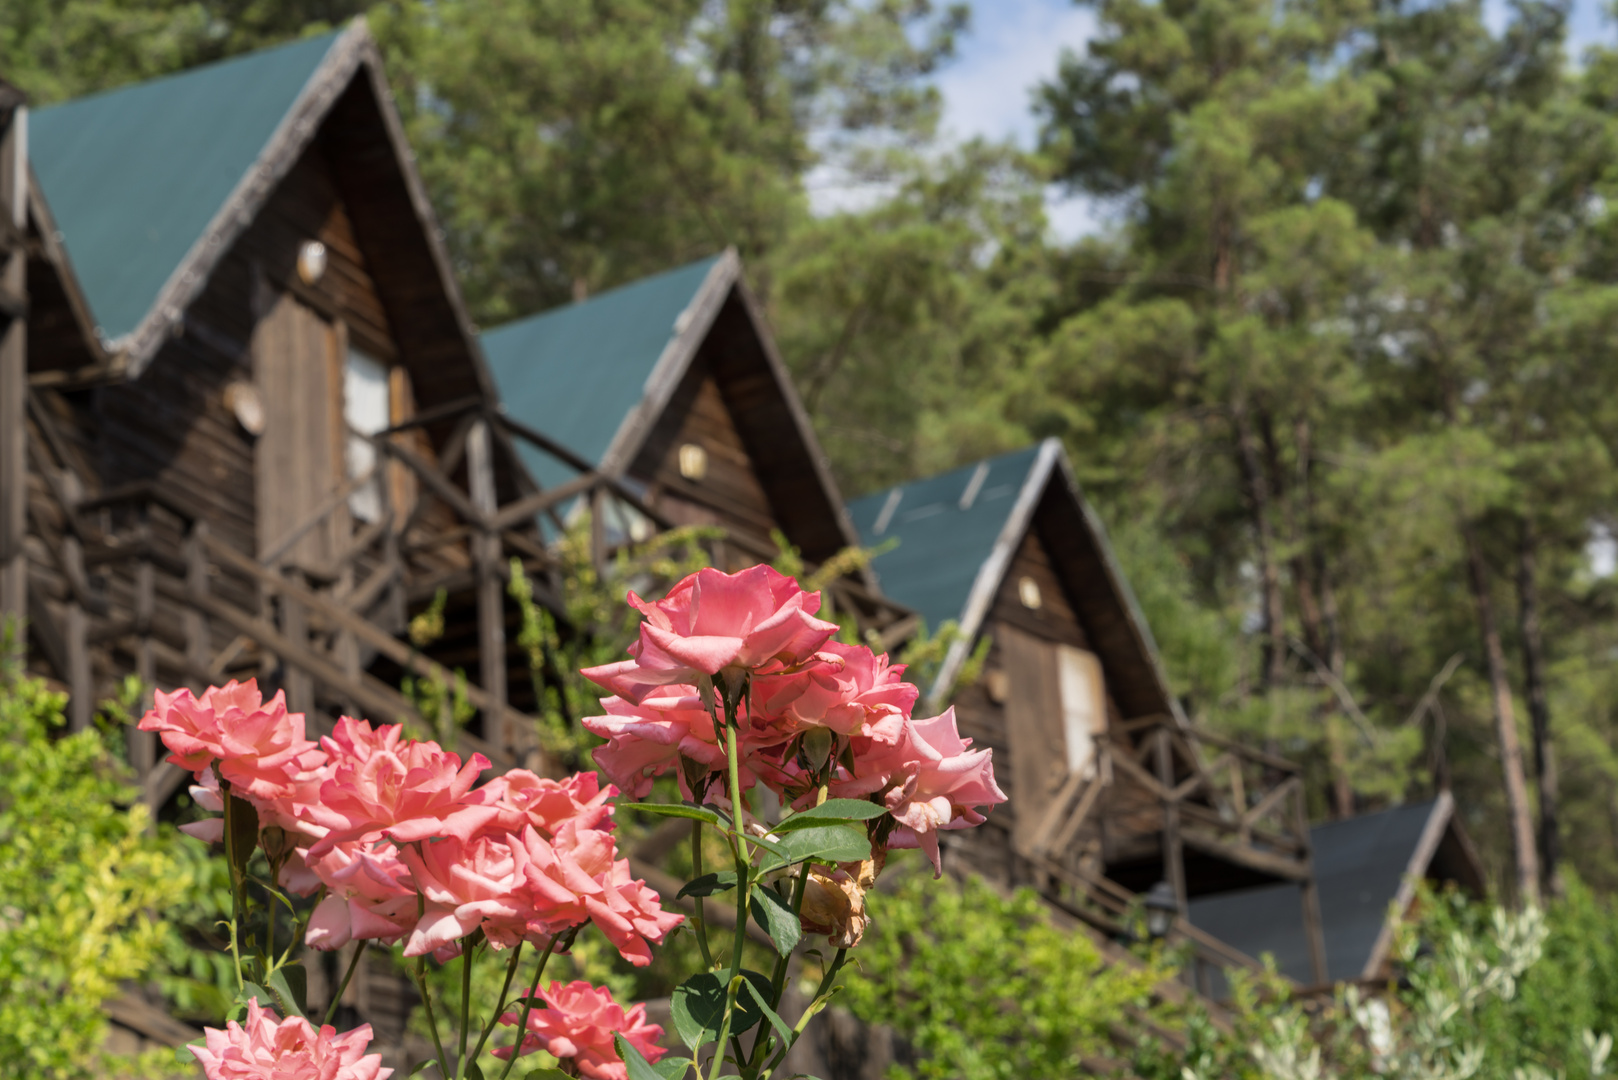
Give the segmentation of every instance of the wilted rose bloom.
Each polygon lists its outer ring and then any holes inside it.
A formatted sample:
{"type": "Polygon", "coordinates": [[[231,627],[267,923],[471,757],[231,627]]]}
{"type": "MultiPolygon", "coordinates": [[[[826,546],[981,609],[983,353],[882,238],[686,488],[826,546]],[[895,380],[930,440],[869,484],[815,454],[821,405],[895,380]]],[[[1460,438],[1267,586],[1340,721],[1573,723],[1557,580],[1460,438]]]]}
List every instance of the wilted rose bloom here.
{"type": "Polygon", "coordinates": [[[401,844],[437,837],[452,836],[465,841],[499,815],[495,807],[476,804],[466,798],[479,774],[490,766],[487,758],[475,753],[464,767],[458,755],[444,750],[435,742],[404,740],[402,725],[385,725],[373,729],[367,721],[341,717],[331,735],[320,740],[329,760],[329,777],[321,785],[319,802],[299,808],[303,815],[329,832],[310,848],[310,857],[317,858],[339,843],[387,836],[401,844]]]}
{"type": "MultiPolygon", "coordinates": [[[[663,1033],[662,1026],[646,1023],[645,1005],[636,1004],[626,1012],[604,987],[599,988],[581,980],[565,985],[555,982],[539,994],[549,1007],[531,1009],[518,1052],[521,1056],[542,1049],[559,1059],[572,1064],[579,1076],[593,1080],[627,1080],[627,1066],[618,1058],[613,1036],[619,1033],[650,1062],[655,1062],[667,1052],[657,1044],[663,1033]]],[[[500,1024],[514,1027],[522,1021],[520,1012],[502,1014],[500,1024]]],[[[511,1057],[513,1047],[500,1047],[493,1052],[502,1059],[511,1057]]]]}
{"type": "Polygon", "coordinates": [[[380,1054],[364,1054],[373,1034],[369,1023],[339,1036],[331,1026],[322,1026],[317,1032],[307,1020],[296,1016],[280,1021],[273,1011],[259,1007],[256,997],[249,1001],[245,1024],[229,1020],[224,1030],[205,1028],[206,1045],[191,1047],[208,1080],[387,1080],[395,1070],[382,1067],[380,1054]]]}
{"type": "Polygon", "coordinates": [[[140,731],[157,731],[172,754],[167,760],[201,778],[213,762],[219,761],[219,772],[241,795],[257,799],[269,799],[286,794],[294,777],[319,763],[317,745],[305,738],[305,719],[302,713],[288,713],[281,691],[266,704],[253,679],[243,684],[232,680],[223,687],[211,687],[197,700],[188,689],[154,693],[154,707],[139,722],[140,731]]]}
{"type": "Polygon", "coordinates": [[[836,624],[812,617],[820,605],[819,593],[805,593],[795,581],[762,564],[730,575],[708,567],[680,581],[663,599],[648,603],[631,592],[627,599],[645,615],[638,641],[629,648],[632,660],[583,670],[582,674],[620,697],[638,703],[656,687],[672,684],[698,684],[703,676],[730,676],[778,670],[808,661],[837,630],[836,624]]]}
{"type": "Polygon", "coordinates": [[[805,933],[825,934],[833,947],[850,948],[858,946],[869,923],[865,901],[866,892],[874,886],[885,853],[879,852],[877,859],[830,868],[814,865],[806,882],[800,916],[801,929],[805,933]]]}
{"type": "Polygon", "coordinates": [[[528,770],[513,769],[472,792],[472,800],[494,808],[498,813],[485,828],[519,835],[525,825],[532,825],[543,837],[552,838],[563,823],[574,820],[581,828],[609,831],[615,827],[612,817],[614,808],[608,800],[619,793],[611,784],[602,789],[597,772],[587,771],[574,774],[561,781],[540,777],[528,770]]]}
{"type": "Polygon", "coordinates": [[[910,716],[920,689],[902,680],[904,665],[889,666],[887,654],[876,655],[868,647],[827,642],[820,650],[820,657],[838,660],[811,665],[798,672],[758,676],[751,685],[755,739],[762,741],[774,736],[777,741],[788,739],[809,728],[823,727],[845,737],[859,733],[864,727],[910,716]]]}
{"type": "MultiPolygon", "coordinates": [[[[337,845],[322,856],[303,865],[316,884],[327,887],[327,895],[311,915],[304,943],[324,952],[338,949],[352,940],[375,940],[388,944],[395,943],[415,927],[418,915],[417,891],[409,871],[393,844],[383,840],[372,844],[357,842],[337,845]]],[[[297,878],[298,884],[307,884],[308,878],[297,878]]],[[[306,894],[314,889],[296,890],[306,894]]]]}
{"type": "Polygon", "coordinates": [[[952,707],[936,718],[907,721],[897,742],[890,744],[872,739],[854,740],[855,776],[834,779],[830,787],[833,796],[858,798],[877,793],[898,823],[887,841],[890,848],[921,847],[941,875],[937,831],[970,827],[986,820],[978,810],[1007,800],[994,781],[991,750],[970,750],[971,740],[960,738],[952,707]]]}

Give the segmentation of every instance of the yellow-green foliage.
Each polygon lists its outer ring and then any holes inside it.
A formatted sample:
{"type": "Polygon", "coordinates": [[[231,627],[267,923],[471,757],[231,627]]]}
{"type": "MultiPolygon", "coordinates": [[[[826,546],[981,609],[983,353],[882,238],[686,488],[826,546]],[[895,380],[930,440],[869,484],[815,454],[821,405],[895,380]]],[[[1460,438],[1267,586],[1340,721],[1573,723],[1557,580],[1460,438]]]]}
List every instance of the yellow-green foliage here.
{"type": "Polygon", "coordinates": [[[1042,902],[1028,889],[1007,897],[977,879],[961,884],[919,872],[906,875],[895,892],[872,894],[867,901],[875,924],[855,954],[861,975],[848,977],[844,1004],[864,1020],[891,1025],[917,1051],[917,1064],[891,1068],[893,1080],[1035,1080],[1081,1076],[1080,1056],[1103,1048],[1109,1024],[1124,1021],[1126,1006],[1145,1000],[1151,987],[1172,974],[1166,964],[1132,968],[1105,964],[1087,934],[1054,927],[1042,902]]]}
{"type": "Polygon", "coordinates": [[[51,1080],[108,1075],[111,1067],[101,1051],[106,1025],[100,1004],[117,993],[121,982],[146,976],[161,952],[169,930],[154,914],[177,900],[185,878],[157,838],[147,833],[148,817],[96,729],[62,737],[64,696],[50,692],[41,681],[24,677],[9,659],[0,673],[0,1077],[51,1080]]]}

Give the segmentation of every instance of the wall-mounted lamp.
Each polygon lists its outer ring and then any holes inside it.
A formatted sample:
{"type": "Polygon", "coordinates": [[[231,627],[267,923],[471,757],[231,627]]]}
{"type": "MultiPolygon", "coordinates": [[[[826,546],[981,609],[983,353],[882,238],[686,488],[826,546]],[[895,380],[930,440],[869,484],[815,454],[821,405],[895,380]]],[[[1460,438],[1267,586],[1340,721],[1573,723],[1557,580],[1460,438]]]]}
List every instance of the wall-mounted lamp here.
{"type": "Polygon", "coordinates": [[[265,408],[254,384],[246,381],[235,381],[226,386],[223,395],[224,404],[231,411],[244,431],[255,437],[261,435],[265,429],[266,419],[265,408]]]}
{"type": "Polygon", "coordinates": [[[705,478],[708,464],[706,451],[702,446],[694,443],[687,443],[680,446],[678,453],[679,472],[682,477],[693,482],[699,482],[705,478]]]}
{"type": "Polygon", "coordinates": [[[1167,936],[1175,920],[1181,913],[1173,887],[1167,881],[1158,881],[1148,892],[1143,901],[1148,933],[1153,940],[1160,940],[1167,936]]]}
{"type": "Polygon", "coordinates": [[[325,245],[319,241],[311,240],[303,243],[300,248],[297,260],[297,273],[300,280],[307,286],[313,286],[319,282],[325,272],[327,264],[327,250],[325,245]]]}
{"type": "Polygon", "coordinates": [[[1031,610],[1039,610],[1042,605],[1042,598],[1039,585],[1032,577],[1022,576],[1018,583],[1018,597],[1023,606],[1031,610]]]}

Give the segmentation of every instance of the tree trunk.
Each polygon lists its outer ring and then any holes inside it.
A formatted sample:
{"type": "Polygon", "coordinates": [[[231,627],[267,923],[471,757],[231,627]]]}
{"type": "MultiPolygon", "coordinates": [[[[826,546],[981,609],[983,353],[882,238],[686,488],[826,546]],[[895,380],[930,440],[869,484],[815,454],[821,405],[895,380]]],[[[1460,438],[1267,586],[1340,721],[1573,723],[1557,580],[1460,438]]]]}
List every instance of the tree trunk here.
{"type": "Polygon", "coordinates": [[[1515,722],[1513,702],[1501,640],[1490,596],[1487,569],[1475,532],[1469,523],[1461,528],[1488,669],[1515,860],[1517,897],[1521,904],[1537,904],[1539,900],[1539,869],[1532,817],[1528,802],[1521,750],[1515,722]]]}
{"type": "Polygon", "coordinates": [[[1263,675],[1263,687],[1272,691],[1283,682],[1286,656],[1283,598],[1270,505],[1269,490],[1251,417],[1244,403],[1236,402],[1231,411],[1236,428],[1239,460],[1247,485],[1255,529],[1260,569],[1262,603],[1268,642],[1263,675]]]}
{"type": "Polygon", "coordinates": [[[1558,871],[1560,848],[1558,821],[1558,775],[1550,731],[1550,717],[1544,675],[1544,656],[1536,576],[1537,543],[1531,524],[1523,521],[1520,538],[1517,583],[1527,703],[1530,715],[1537,789],[1539,797],[1539,840],[1542,859],[1541,876],[1546,889],[1553,895],[1562,894],[1562,884],[1558,871]]]}

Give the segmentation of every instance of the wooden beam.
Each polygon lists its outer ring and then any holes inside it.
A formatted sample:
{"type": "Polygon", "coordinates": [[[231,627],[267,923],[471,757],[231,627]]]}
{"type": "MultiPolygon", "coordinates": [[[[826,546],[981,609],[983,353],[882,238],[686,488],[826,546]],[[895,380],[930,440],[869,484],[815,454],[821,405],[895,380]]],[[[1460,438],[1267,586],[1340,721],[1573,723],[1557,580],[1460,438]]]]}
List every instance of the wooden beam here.
{"type": "Polygon", "coordinates": [[[551,489],[543,490],[501,508],[491,517],[493,528],[503,530],[554,507],[563,502],[586,492],[600,482],[600,478],[592,472],[551,489]]]}
{"type": "MultiPolygon", "coordinates": [[[[519,741],[525,744],[524,733],[506,722],[505,704],[507,700],[504,583],[500,570],[500,542],[492,528],[487,528],[474,538],[474,558],[478,584],[477,597],[480,680],[490,703],[485,731],[496,743],[515,753],[519,751],[519,741]]],[[[490,430],[486,420],[479,419],[470,431],[467,442],[467,470],[473,504],[483,522],[491,522],[496,506],[496,491],[490,430]]]]}
{"type": "MultiPolygon", "coordinates": [[[[251,577],[270,588],[292,597],[326,620],[334,627],[351,631],[359,640],[418,676],[437,679],[448,685],[454,685],[455,675],[368,620],[300,585],[272,574],[248,557],[210,536],[204,541],[212,555],[230,568],[251,577]]],[[[466,689],[468,700],[477,708],[488,710],[493,708],[493,703],[480,687],[469,684],[466,689]]],[[[509,722],[532,723],[532,719],[511,709],[508,704],[502,708],[509,722]]],[[[233,621],[232,625],[274,651],[274,646],[252,631],[233,621]]],[[[258,625],[269,627],[259,619],[258,625]]],[[[409,713],[415,711],[406,703],[409,713]]]]}
{"type": "Polygon", "coordinates": [[[1308,863],[1252,848],[1226,842],[1204,834],[1197,830],[1183,830],[1178,837],[1180,844],[1205,854],[1263,874],[1290,881],[1304,881],[1312,876],[1308,863]]]}
{"type": "MultiPolygon", "coordinates": [[[[1166,877],[1174,892],[1178,914],[1183,917],[1188,911],[1188,896],[1180,828],[1179,804],[1172,797],[1164,800],[1162,851],[1166,877]]],[[[1158,781],[1167,794],[1173,786],[1173,755],[1169,729],[1163,726],[1155,734],[1155,752],[1158,781]]]]}

